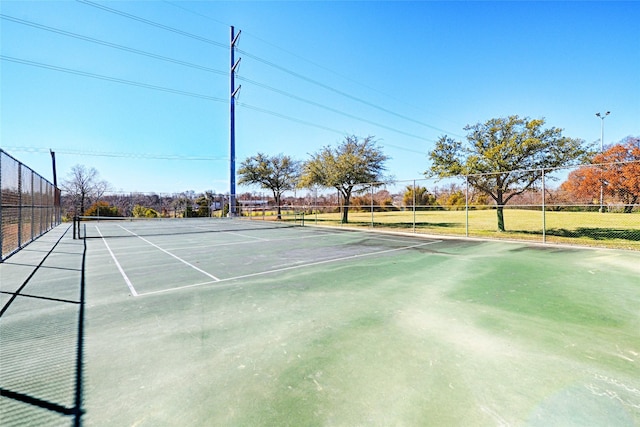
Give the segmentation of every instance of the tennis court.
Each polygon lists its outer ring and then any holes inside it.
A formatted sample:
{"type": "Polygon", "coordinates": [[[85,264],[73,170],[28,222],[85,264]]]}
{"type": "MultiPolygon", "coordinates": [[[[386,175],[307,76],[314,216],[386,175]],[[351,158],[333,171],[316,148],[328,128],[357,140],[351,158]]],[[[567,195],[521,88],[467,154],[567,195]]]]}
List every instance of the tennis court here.
{"type": "Polygon", "coordinates": [[[522,243],[456,239],[291,225],[272,221],[221,219],[179,219],[171,220],[83,221],[79,228],[81,239],[73,239],[74,227],[62,224],[0,265],[2,284],[0,418],[2,425],[68,425],[75,422],[93,426],[230,425],[236,426],[471,425],[640,425],[640,254],[632,251],[532,245],[522,243]]]}

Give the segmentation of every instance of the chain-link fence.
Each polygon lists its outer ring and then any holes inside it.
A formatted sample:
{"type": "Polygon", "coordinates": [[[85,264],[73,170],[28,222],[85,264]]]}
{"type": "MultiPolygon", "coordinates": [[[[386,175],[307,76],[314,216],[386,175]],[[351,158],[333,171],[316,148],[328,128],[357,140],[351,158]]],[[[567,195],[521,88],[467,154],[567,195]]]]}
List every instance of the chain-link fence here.
{"type": "Polygon", "coordinates": [[[543,170],[523,170],[490,174],[461,176],[444,179],[422,179],[366,184],[353,187],[348,203],[344,203],[344,194],[336,190],[311,190],[284,200],[285,205],[291,205],[293,210],[306,212],[306,223],[376,228],[410,232],[459,236],[510,239],[640,249],[640,161],[543,170]]]}
{"type": "Polygon", "coordinates": [[[228,217],[230,200],[235,200],[237,216],[259,220],[300,221],[303,215],[306,224],[370,228],[429,234],[578,244],[596,246],[640,249],[640,161],[543,170],[523,170],[480,175],[458,176],[445,179],[422,179],[354,185],[347,203],[344,194],[336,189],[302,189],[286,192],[278,205],[272,193],[264,190],[240,192],[232,199],[226,194],[184,192],[171,194],[141,193],[114,193],[105,195],[88,210],[88,215],[185,218],[190,217],[228,217]]]}
{"type": "Polygon", "coordinates": [[[51,183],[5,152],[0,149],[0,238],[1,256],[0,261],[4,261],[9,256],[52,228],[60,223],[60,190],[54,187],[51,183]]]}
{"type": "MultiPolygon", "coordinates": [[[[282,220],[294,220],[303,212],[307,224],[373,228],[430,234],[522,240],[640,249],[640,161],[544,170],[525,170],[479,175],[460,176],[443,179],[422,179],[364,184],[354,186],[346,204],[344,193],[335,189],[317,189],[297,190],[281,199],[282,220]]],[[[269,193],[249,192],[236,195],[239,215],[260,219],[275,219],[277,215],[276,202],[269,193]]]]}

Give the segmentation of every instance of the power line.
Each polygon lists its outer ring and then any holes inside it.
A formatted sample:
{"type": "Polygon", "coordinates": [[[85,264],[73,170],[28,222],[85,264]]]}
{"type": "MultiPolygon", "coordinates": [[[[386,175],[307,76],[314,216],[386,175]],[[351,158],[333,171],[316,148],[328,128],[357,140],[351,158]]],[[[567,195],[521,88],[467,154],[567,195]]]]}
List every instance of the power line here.
{"type": "Polygon", "coordinates": [[[83,150],[64,149],[31,147],[5,147],[6,151],[36,153],[48,153],[52,150],[59,154],[100,157],[125,158],[137,159],[156,160],[191,161],[221,161],[228,160],[228,157],[194,156],[189,156],[173,154],[136,153],[110,152],[87,151],[83,150]]]}
{"type": "MultiPolygon", "coordinates": [[[[317,128],[345,136],[346,132],[300,119],[295,118],[281,113],[274,112],[269,110],[244,103],[237,102],[238,106],[287,120],[299,123],[305,125],[317,128]]],[[[383,145],[395,148],[401,150],[420,154],[424,155],[426,152],[410,149],[405,147],[387,143],[383,145]]]]}
{"type": "Polygon", "coordinates": [[[268,110],[263,108],[250,105],[245,103],[237,102],[236,105],[245,108],[284,119],[324,130],[343,135],[346,133],[323,125],[319,125],[314,123],[299,119],[279,113],[268,110]]]}
{"type": "MultiPolygon", "coordinates": [[[[352,83],[397,101],[400,99],[368,85],[364,84],[360,81],[352,78],[329,68],[319,63],[304,57],[279,46],[253,34],[245,31],[244,34],[281,51],[300,60],[308,63],[318,68],[329,72],[352,83]]],[[[164,2],[178,8],[190,13],[215,22],[228,27],[228,24],[202,13],[194,11],[188,8],[170,1],[164,0],[164,2]]],[[[450,135],[463,138],[463,136],[441,129],[420,121],[415,120],[385,109],[382,111],[396,115],[402,118],[450,135]]],[[[369,105],[375,108],[380,108],[374,105],[369,105]]],[[[239,50],[239,53],[247,53],[239,50]]],[[[419,108],[414,106],[414,108],[419,108]]]]}
{"type": "Polygon", "coordinates": [[[310,78],[269,61],[245,51],[238,49],[238,52],[245,56],[286,73],[295,77],[342,96],[361,103],[368,106],[411,122],[421,125],[425,127],[452,135],[459,136],[447,131],[420,121],[395,112],[362,99],[310,78]]]}
{"type": "Polygon", "coordinates": [[[298,96],[282,90],[278,89],[272,87],[244,77],[239,76],[238,79],[258,86],[263,88],[288,97],[329,111],[379,127],[414,138],[430,142],[434,142],[433,140],[429,139],[387,126],[374,121],[362,118],[327,106],[298,96]]]}
{"type": "MultiPolygon", "coordinates": [[[[177,94],[222,102],[228,102],[224,99],[138,82],[76,70],[8,56],[0,55],[0,59],[37,67],[89,77],[124,84],[177,94]]],[[[122,50],[219,74],[226,76],[226,72],[139,50],[47,26],[1,14],[1,18],[25,25],[44,30],[122,50]]],[[[404,135],[431,142],[431,140],[365,119],[289,93],[244,77],[245,81],[266,89],[315,106],[404,135]]],[[[251,54],[244,52],[245,55],[271,66],[349,98],[402,118],[427,126],[431,126],[404,116],[338,90],[251,54]]],[[[172,32],[225,47],[226,45],[158,23],[86,0],[76,0],[82,3],[172,32]]],[[[243,103],[243,106],[250,109],[307,125],[343,134],[343,132],[321,125],[243,103]]],[[[417,151],[398,146],[397,148],[415,152],[417,151]]]]}
{"type": "Polygon", "coordinates": [[[0,14],[0,18],[24,25],[30,26],[36,28],[93,43],[149,57],[156,59],[181,65],[217,74],[226,76],[229,72],[214,69],[196,64],[140,50],[117,44],[89,37],[48,26],[2,14],[0,14]]]}
{"type": "Polygon", "coordinates": [[[18,63],[31,66],[63,72],[71,74],[123,84],[140,87],[153,90],[171,93],[192,97],[213,101],[228,103],[227,99],[220,98],[201,94],[164,87],[107,76],[52,65],[8,56],[0,54],[0,59],[7,61],[18,63]]]}
{"type": "MultiPolygon", "coordinates": [[[[461,136],[401,114],[344,92],[315,80],[302,75],[245,51],[237,49],[238,53],[248,57],[308,82],[368,106],[378,110],[434,130],[455,136],[461,136]]],[[[227,45],[190,33],[152,21],[102,5],[96,3],[88,0],[75,0],[81,3],[85,4],[150,25],[198,40],[213,44],[220,47],[229,48],[227,45]]],[[[399,131],[400,133],[421,139],[428,140],[414,135],[399,131]]],[[[390,130],[396,131],[398,130],[386,127],[390,130]]]]}
{"type": "Polygon", "coordinates": [[[220,47],[227,49],[229,49],[228,45],[191,33],[181,30],[162,24],[131,14],[115,9],[87,0],[75,0],[81,3],[115,14],[140,22],[178,34],[197,40],[220,47]]]}
{"type": "MultiPolygon", "coordinates": [[[[227,99],[220,98],[168,88],[101,75],[55,66],[48,64],[11,57],[4,55],[0,55],[0,59],[3,60],[22,64],[57,71],[88,77],[119,83],[182,95],[205,99],[214,101],[228,103],[227,99]]],[[[344,135],[345,132],[322,125],[299,119],[269,110],[244,103],[236,103],[240,106],[252,110],[302,124],[313,127],[344,135]]],[[[388,146],[407,151],[424,154],[415,150],[408,149],[404,147],[387,144],[388,146]]],[[[98,155],[114,157],[124,157],[126,156],[103,153],[93,155],[98,155]]],[[[68,153],[72,155],[77,153],[68,153]]]]}
{"type": "Polygon", "coordinates": [[[190,13],[201,17],[212,21],[222,25],[226,27],[230,27],[231,25],[227,23],[221,21],[210,17],[210,16],[197,12],[183,6],[167,0],[163,0],[165,4],[166,3],[170,5],[183,10],[190,13]]]}

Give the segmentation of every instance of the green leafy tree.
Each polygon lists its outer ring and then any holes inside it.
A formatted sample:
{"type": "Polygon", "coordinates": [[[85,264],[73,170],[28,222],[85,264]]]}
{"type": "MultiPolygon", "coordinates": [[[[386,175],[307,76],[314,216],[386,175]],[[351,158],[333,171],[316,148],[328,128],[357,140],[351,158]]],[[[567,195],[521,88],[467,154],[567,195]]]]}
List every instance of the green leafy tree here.
{"type": "Polygon", "coordinates": [[[160,215],[157,211],[151,208],[148,208],[138,204],[136,205],[135,205],[132,211],[132,215],[135,217],[144,218],[158,218],[160,215]]]}
{"type": "Polygon", "coordinates": [[[361,140],[356,136],[347,136],[343,142],[335,148],[327,146],[315,154],[311,155],[311,159],[304,163],[300,183],[300,187],[311,187],[317,185],[324,187],[337,189],[344,201],[344,205],[341,222],[347,224],[350,200],[355,186],[358,185],[361,191],[365,191],[377,182],[382,180],[382,174],[385,169],[384,164],[388,158],[377,145],[373,136],[368,136],[361,140]]]}
{"type": "Polygon", "coordinates": [[[436,204],[436,197],[428,191],[426,187],[420,186],[407,185],[404,192],[403,197],[403,202],[404,206],[414,206],[414,202],[416,208],[420,208],[426,206],[431,206],[436,204]]]}
{"type": "Polygon", "coordinates": [[[105,201],[97,201],[90,206],[84,213],[87,216],[117,217],[122,216],[119,210],[116,206],[111,205],[105,201]]]}
{"type": "Polygon", "coordinates": [[[238,184],[256,184],[265,189],[271,190],[277,206],[277,219],[281,220],[281,197],[284,192],[295,188],[300,175],[300,163],[285,155],[281,154],[274,156],[268,156],[259,152],[256,156],[249,157],[242,162],[238,172],[240,178],[238,184]]]}
{"type": "Polygon", "coordinates": [[[499,231],[505,231],[503,208],[514,197],[535,186],[542,178],[542,169],[576,164],[587,156],[589,151],[582,140],[562,136],[562,128],[544,128],[544,119],[521,118],[515,115],[504,118],[496,118],[463,128],[467,131],[466,143],[443,136],[438,140],[434,149],[429,155],[432,165],[425,175],[444,177],[467,175],[469,184],[487,195],[495,201],[497,214],[497,227],[499,231]]]}

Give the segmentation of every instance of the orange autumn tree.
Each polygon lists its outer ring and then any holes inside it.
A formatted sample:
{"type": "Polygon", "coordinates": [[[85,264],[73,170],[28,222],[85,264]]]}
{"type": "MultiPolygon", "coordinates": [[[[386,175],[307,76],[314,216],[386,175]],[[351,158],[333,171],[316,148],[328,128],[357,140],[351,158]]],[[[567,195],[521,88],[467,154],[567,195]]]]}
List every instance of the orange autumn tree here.
{"type": "Polygon", "coordinates": [[[612,146],[605,151],[593,157],[591,166],[583,166],[569,174],[568,179],[561,185],[561,189],[568,192],[577,199],[586,203],[597,203],[600,196],[601,187],[604,195],[611,202],[623,204],[624,213],[631,213],[636,205],[640,202],[640,137],[629,137],[620,143],[612,146]]]}

